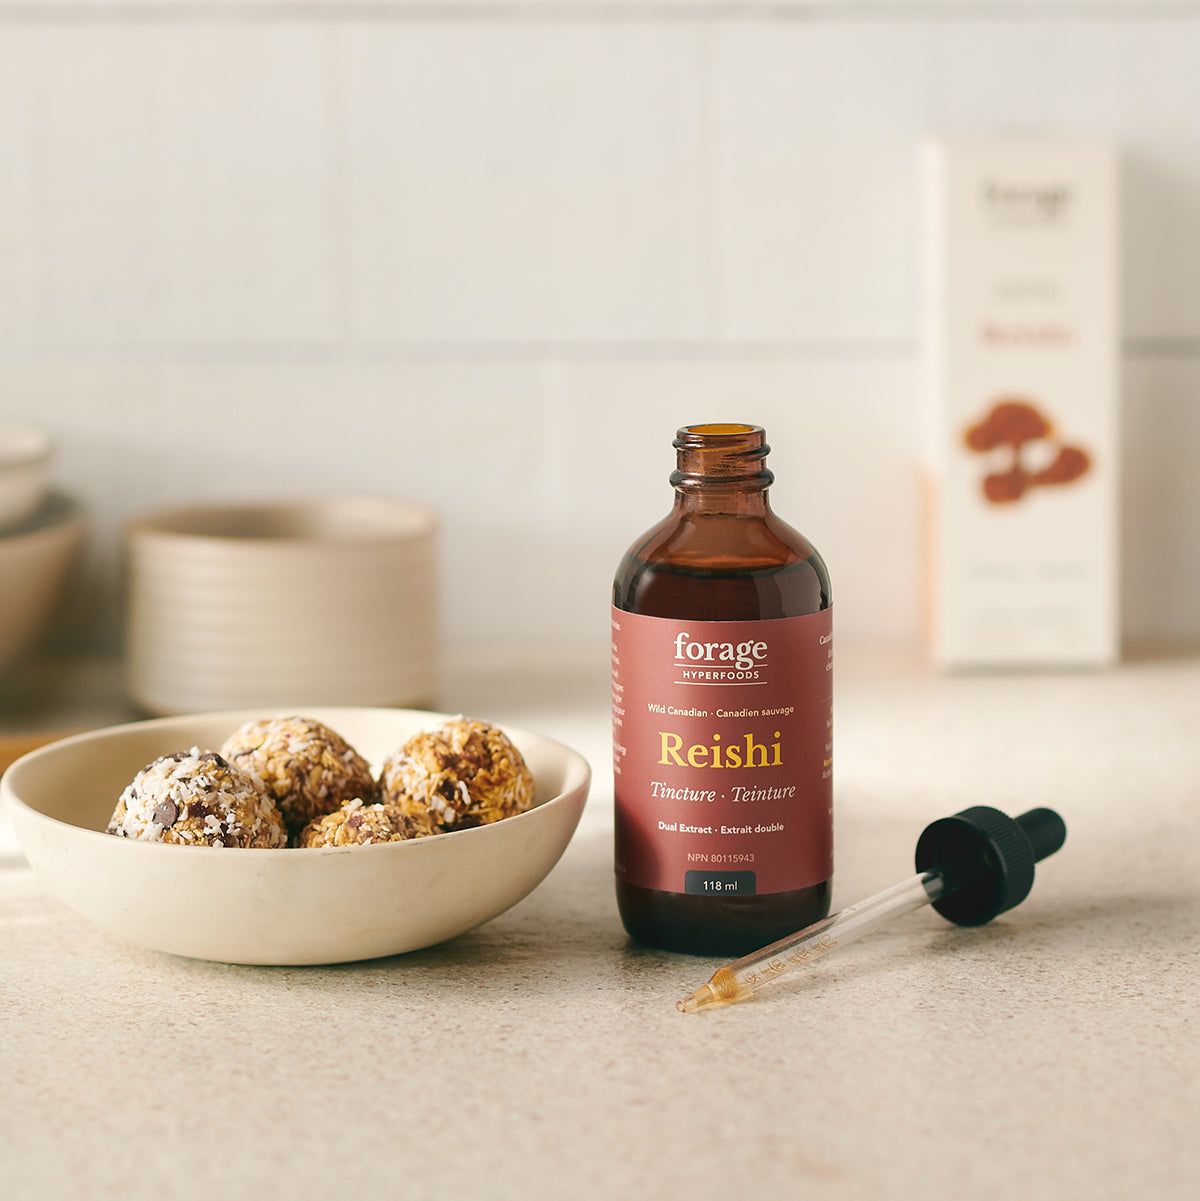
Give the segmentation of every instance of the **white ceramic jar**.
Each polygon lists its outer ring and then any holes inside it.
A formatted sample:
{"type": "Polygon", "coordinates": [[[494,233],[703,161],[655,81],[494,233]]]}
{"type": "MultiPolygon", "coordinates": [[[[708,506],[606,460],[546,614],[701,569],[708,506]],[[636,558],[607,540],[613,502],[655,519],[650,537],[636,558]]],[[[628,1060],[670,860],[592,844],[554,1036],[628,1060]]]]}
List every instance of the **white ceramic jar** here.
{"type": "Polygon", "coordinates": [[[435,694],[437,661],[435,514],[424,506],[388,497],[331,496],[291,500],[196,505],[142,516],[127,527],[128,571],[127,650],[128,685],[133,700],[154,714],[174,714],[253,706],[271,709],[319,705],[429,705],[435,694]]]}

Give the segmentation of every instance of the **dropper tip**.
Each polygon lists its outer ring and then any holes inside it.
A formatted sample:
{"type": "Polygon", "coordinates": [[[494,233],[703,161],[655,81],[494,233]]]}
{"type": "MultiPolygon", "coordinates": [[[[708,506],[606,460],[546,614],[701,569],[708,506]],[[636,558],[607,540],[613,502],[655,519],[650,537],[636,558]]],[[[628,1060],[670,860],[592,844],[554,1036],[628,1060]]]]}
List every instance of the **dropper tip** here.
{"type": "Polygon", "coordinates": [[[707,1006],[720,1003],[719,999],[709,985],[705,984],[688,997],[677,1002],[677,1009],[682,1013],[694,1013],[707,1006]]]}
{"type": "Polygon", "coordinates": [[[696,991],[689,997],[676,1003],[680,1012],[689,1013],[715,1005],[725,1005],[745,998],[749,993],[738,981],[730,967],[726,966],[718,969],[706,984],[696,991]]]}

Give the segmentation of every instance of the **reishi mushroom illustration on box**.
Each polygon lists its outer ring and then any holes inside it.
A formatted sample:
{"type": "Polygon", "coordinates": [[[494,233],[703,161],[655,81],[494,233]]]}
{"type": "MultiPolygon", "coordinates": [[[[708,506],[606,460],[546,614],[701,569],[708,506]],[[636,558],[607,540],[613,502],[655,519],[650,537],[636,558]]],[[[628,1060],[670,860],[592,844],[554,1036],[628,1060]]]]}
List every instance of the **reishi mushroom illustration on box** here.
{"type": "Polygon", "coordinates": [[[984,475],[981,484],[983,496],[989,504],[1004,505],[1017,503],[1032,490],[1043,487],[1059,487],[1080,480],[1091,469],[1091,455],[1081,447],[1062,441],[1056,436],[1053,423],[1038,407],[1026,399],[1004,398],[994,402],[985,416],[965,431],[964,444],[970,452],[994,456],[1005,453],[1006,461],[1003,466],[984,475]]]}

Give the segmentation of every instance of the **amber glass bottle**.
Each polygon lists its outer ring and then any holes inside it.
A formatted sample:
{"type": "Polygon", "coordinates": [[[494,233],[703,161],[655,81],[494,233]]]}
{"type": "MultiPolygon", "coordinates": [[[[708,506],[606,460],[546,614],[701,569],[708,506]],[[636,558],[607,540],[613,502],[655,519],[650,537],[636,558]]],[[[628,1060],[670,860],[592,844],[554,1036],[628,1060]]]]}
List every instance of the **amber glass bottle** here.
{"type": "Polygon", "coordinates": [[[674,511],[634,543],[618,566],[613,589],[613,698],[617,900],[628,934],[644,945],[701,954],[738,955],[757,949],[827,914],[832,866],[831,771],[831,599],[827,569],[809,542],[770,511],[767,491],[774,478],[763,462],[769,450],[763,428],[739,423],[685,426],[677,433],[674,511]]]}

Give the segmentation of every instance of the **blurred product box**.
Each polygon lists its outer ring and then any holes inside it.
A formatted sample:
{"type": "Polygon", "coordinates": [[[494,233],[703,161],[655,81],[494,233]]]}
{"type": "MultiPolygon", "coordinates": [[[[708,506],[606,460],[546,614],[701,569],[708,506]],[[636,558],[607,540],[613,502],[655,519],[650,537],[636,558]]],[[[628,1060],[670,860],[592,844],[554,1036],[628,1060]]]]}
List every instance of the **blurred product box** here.
{"type": "Polygon", "coordinates": [[[946,668],[1103,666],[1119,657],[1118,570],[1118,369],[1118,158],[1112,145],[1070,142],[937,140],[924,147],[927,276],[925,322],[929,456],[929,634],[932,657],[946,668]]]}

